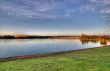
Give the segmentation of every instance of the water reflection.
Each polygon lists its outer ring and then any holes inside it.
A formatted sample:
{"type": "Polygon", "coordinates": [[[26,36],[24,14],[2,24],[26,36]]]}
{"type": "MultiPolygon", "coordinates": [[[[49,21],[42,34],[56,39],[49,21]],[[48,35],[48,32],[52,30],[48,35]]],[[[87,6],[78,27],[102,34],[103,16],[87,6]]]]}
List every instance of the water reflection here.
{"type": "Polygon", "coordinates": [[[15,56],[19,56],[26,55],[46,53],[55,52],[65,51],[72,50],[84,49],[88,48],[92,48],[100,46],[107,45],[109,44],[109,41],[107,40],[100,40],[102,41],[98,40],[89,40],[73,39],[15,39],[11,40],[0,40],[0,58],[10,57],[15,56]]]}
{"type": "Polygon", "coordinates": [[[80,42],[82,42],[82,45],[88,44],[90,42],[94,43],[94,44],[99,42],[101,46],[102,45],[109,45],[110,40],[103,39],[99,40],[95,39],[96,40],[81,40],[80,38],[80,42]]]}

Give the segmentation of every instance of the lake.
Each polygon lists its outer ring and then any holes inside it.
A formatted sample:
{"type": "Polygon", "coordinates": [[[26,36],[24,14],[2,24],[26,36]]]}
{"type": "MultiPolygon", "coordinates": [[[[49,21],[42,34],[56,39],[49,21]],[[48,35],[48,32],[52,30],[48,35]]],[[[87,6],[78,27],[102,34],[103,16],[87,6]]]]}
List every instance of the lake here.
{"type": "MultiPolygon", "coordinates": [[[[35,54],[41,54],[45,53],[58,52],[64,51],[75,50],[90,48],[98,47],[99,46],[104,46],[98,41],[91,41],[93,42],[89,41],[81,41],[77,39],[71,39],[73,40],[65,39],[16,39],[10,40],[6,39],[8,40],[0,40],[0,58],[12,57],[17,56],[21,56],[35,54]]],[[[106,45],[109,45],[108,41],[106,45]]]]}

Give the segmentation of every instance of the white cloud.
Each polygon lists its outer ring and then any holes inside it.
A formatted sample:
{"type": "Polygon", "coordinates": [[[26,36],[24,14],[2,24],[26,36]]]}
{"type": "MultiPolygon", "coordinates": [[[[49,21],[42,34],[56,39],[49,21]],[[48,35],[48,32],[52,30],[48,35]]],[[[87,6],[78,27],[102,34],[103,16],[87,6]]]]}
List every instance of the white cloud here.
{"type": "Polygon", "coordinates": [[[75,2],[75,0],[63,0],[63,2],[61,2],[57,0],[9,0],[11,1],[7,0],[1,0],[0,3],[0,10],[1,10],[8,13],[8,14],[12,15],[25,17],[34,18],[38,18],[42,19],[47,18],[57,18],[64,17],[65,14],[66,16],[65,12],[69,9],[64,8],[66,1],[75,2]],[[64,9],[66,10],[63,10],[64,9]]]}
{"type": "Polygon", "coordinates": [[[84,7],[83,5],[81,8],[81,10],[93,12],[102,14],[103,16],[107,16],[108,15],[109,17],[110,13],[110,0],[88,0],[88,1],[87,5],[86,3],[84,7]]]}
{"type": "Polygon", "coordinates": [[[75,11],[76,13],[78,12],[80,13],[81,11],[85,12],[89,11],[90,12],[97,12],[102,14],[107,13],[105,14],[110,14],[110,0],[83,0],[87,3],[82,4],[84,3],[79,0],[0,0],[0,11],[4,11],[3,12],[8,14],[10,15],[14,15],[18,17],[36,18],[39,19],[51,19],[58,18],[73,17],[75,15],[75,11]],[[72,3],[73,7],[74,5],[78,5],[76,6],[72,8],[71,5],[72,3]]]}
{"type": "Polygon", "coordinates": [[[101,12],[103,14],[110,14],[110,9],[102,9],[101,12]]]}
{"type": "MultiPolygon", "coordinates": [[[[14,15],[19,14],[21,16],[28,16],[41,17],[47,17],[47,18],[51,17],[49,13],[51,11],[48,11],[54,9],[54,6],[51,5],[46,3],[43,3],[43,6],[42,3],[34,1],[25,2],[25,1],[21,3],[25,3],[22,5],[15,5],[18,3],[14,2],[12,2],[4,1],[0,3],[0,9],[1,9],[6,12],[11,12],[8,14],[12,13],[10,14],[16,14],[14,15]]],[[[53,16],[54,18],[54,15],[53,16]]]]}
{"type": "Polygon", "coordinates": [[[110,4],[110,0],[90,0],[92,2],[101,3],[102,4],[106,4],[104,5],[110,4]]]}
{"type": "Polygon", "coordinates": [[[102,0],[102,3],[108,5],[106,4],[110,4],[110,0],[102,0]]]}

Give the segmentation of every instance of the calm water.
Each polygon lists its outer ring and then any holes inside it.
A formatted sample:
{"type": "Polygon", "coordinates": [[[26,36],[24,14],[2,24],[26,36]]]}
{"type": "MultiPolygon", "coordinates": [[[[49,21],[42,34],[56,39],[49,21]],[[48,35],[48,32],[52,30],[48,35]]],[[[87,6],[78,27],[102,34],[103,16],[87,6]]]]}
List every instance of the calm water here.
{"type": "Polygon", "coordinates": [[[96,41],[98,42],[87,42],[87,43],[82,45],[82,42],[79,40],[69,40],[61,39],[63,40],[59,39],[60,40],[56,39],[30,39],[32,40],[28,39],[24,39],[26,40],[20,39],[22,40],[18,39],[20,40],[0,40],[0,58],[10,57],[17,56],[27,55],[43,53],[58,52],[62,51],[75,50],[89,48],[93,48],[99,46],[103,46],[99,43],[101,42],[96,41]]]}

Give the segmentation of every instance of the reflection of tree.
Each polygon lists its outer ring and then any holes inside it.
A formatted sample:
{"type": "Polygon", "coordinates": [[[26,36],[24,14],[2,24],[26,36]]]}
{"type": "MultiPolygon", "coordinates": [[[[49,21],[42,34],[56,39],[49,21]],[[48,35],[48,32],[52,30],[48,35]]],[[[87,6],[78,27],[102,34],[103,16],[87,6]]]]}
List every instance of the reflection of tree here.
{"type": "Polygon", "coordinates": [[[90,42],[95,43],[96,43],[100,40],[91,40],[87,39],[89,40],[83,40],[85,39],[81,40],[80,38],[80,40],[82,43],[82,45],[87,44],[90,42]]]}
{"type": "Polygon", "coordinates": [[[107,41],[105,40],[99,42],[101,43],[99,44],[103,45],[107,45],[107,41]]]}
{"type": "Polygon", "coordinates": [[[100,42],[100,45],[107,45],[107,40],[102,39],[104,40],[100,39],[102,40],[91,40],[87,39],[89,40],[80,40],[82,43],[82,45],[87,44],[90,42],[95,43],[100,42]]]}

